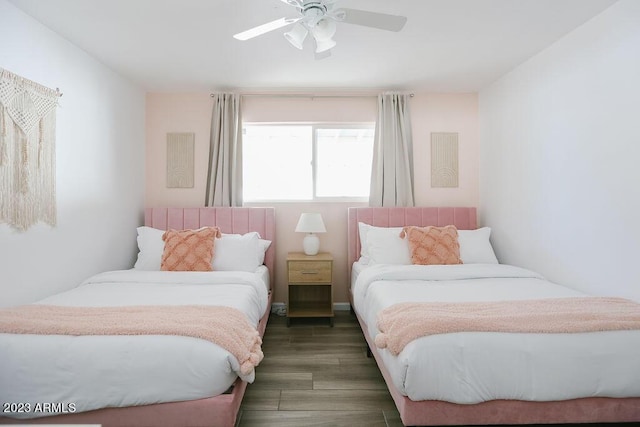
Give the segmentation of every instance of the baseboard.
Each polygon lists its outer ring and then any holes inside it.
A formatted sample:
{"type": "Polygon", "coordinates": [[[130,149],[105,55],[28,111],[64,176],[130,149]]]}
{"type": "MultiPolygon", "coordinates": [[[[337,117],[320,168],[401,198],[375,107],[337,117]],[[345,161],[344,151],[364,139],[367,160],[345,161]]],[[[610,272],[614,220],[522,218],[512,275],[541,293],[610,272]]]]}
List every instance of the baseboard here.
{"type": "MultiPolygon", "coordinates": [[[[276,302],[271,304],[271,313],[281,316],[286,316],[286,304],[282,302],[276,302]]],[[[349,311],[351,308],[350,303],[346,302],[340,302],[338,303],[334,303],[334,311],[349,311]]]]}
{"type": "Polygon", "coordinates": [[[352,308],[351,307],[350,303],[346,302],[342,302],[338,303],[334,303],[334,311],[348,311],[352,308]]]}

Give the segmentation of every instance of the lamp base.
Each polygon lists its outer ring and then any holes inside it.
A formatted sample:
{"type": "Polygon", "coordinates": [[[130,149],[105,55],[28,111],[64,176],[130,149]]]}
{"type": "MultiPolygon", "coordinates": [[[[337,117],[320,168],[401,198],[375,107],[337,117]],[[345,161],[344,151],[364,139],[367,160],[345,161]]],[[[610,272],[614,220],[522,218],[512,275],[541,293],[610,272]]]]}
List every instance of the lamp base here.
{"type": "Polygon", "coordinates": [[[303,247],[305,255],[316,255],[319,251],[319,240],[318,236],[312,233],[310,233],[304,237],[303,242],[303,247]]]}

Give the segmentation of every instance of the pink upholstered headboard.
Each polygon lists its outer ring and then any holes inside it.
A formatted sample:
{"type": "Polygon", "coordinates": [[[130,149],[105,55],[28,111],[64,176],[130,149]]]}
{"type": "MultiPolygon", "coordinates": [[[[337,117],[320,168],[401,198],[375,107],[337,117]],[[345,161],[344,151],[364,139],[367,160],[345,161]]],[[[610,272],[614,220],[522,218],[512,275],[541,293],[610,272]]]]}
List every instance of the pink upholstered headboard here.
{"type": "Polygon", "coordinates": [[[269,269],[272,288],[274,286],[275,258],[275,208],[265,207],[206,207],[202,208],[145,208],[145,225],[151,227],[159,229],[195,229],[205,226],[218,226],[223,233],[233,233],[242,234],[256,230],[262,238],[272,242],[265,255],[264,263],[269,269]]]}
{"type": "Polygon", "coordinates": [[[431,225],[436,226],[454,225],[459,229],[477,229],[477,215],[475,207],[458,207],[454,208],[444,207],[377,207],[373,208],[348,208],[348,265],[350,270],[352,265],[360,256],[361,249],[358,228],[358,222],[362,222],[379,227],[396,227],[408,225],[421,226],[431,225]]]}

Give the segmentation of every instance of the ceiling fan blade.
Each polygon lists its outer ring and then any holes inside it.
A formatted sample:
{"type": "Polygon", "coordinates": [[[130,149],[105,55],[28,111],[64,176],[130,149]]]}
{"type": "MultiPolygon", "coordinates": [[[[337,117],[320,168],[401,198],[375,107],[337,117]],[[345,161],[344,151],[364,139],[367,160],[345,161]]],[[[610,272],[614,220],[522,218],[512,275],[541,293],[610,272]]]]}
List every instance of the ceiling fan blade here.
{"type": "Polygon", "coordinates": [[[396,32],[400,31],[404,26],[407,21],[406,17],[402,16],[379,13],[355,9],[342,8],[335,12],[338,17],[338,20],[347,23],[376,28],[396,32]]]}
{"type": "Polygon", "coordinates": [[[302,18],[280,18],[280,19],[272,21],[262,25],[255,27],[243,32],[234,35],[233,37],[238,40],[244,41],[261,35],[269,32],[286,26],[294,23],[300,20],[302,18]]]}
{"type": "Polygon", "coordinates": [[[302,9],[303,7],[303,5],[301,1],[299,0],[280,0],[283,2],[294,7],[302,9]]]}

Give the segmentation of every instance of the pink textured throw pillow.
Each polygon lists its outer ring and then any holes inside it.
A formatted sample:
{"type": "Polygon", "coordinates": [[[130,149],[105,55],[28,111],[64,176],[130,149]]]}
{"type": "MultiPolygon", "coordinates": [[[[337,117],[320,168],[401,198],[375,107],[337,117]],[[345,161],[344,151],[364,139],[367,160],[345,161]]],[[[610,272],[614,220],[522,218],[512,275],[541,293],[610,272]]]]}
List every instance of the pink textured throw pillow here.
{"type": "Polygon", "coordinates": [[[212,261],[214,253],[214,238],[222,236],[218,227],[204,227],[197,230],[169,230],[164,233],[162,238],[165,243],[162,257],[161,266],[161,271],[212,271],[212,261]]]}
{"type": "Polygon", "coordinates": [[[425,265],[440,265],[461,264],[460,253],[460,248],[458,240],[458,233],[456,227],[452,225],[442,227],[437,227],[431,226],[423,227],[409,226],[403,228],[399,237],[408,239],[411,255],[412,264],[425,265]]]}

